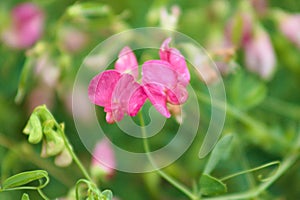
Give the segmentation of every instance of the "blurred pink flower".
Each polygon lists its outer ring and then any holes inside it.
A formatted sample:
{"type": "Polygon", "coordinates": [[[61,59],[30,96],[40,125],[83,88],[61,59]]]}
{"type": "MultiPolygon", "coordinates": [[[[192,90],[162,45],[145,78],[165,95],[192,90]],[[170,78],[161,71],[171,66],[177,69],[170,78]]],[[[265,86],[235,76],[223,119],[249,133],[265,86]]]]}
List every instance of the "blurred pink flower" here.
{"type": "Polygon", "coordinates": [[[105,139],[103,139],[97,143],[92,154],[91,172],[93,177],[101,176],[110,177],[114,175],[116,165],[116,161],[114,152],[110,142],[106,137],[105,139]]]}
{"type": "Polygon", "coordinates": [[[147,98],[147,97],[142,87],[135,80],[133,76],[124,72],[130,72],[136,76],[137,76],[137,63],[134,55],[128,47],[126,47],[120,52],[119,58],[116,62],[115,66],[116,70],[108,70],[101,73],[94,77],[91,81],[88,90],[89,98],[91,102],[99,106],[103,106],[106,113],[106,120],[109,124],[123,119],[125,113],[131,116],[135,116],[143,105],[147,98]],[[124,58],[124,53],[126,54],[124,58]]]}
{"type": "Polygon", "coordinates": [[[39,40],[42,34],[44,25],[44,14],[42,10],[36,5],[32,3],[22,3],[13,8],[11,12],[11,16],[12,20],[9,28],[3,32],[2,38],[7,45],[13,48],[24,49],[31,47],[37,40],[39,40]]]}
{"type": "Polygon", "coordinates": [[[240,13],[232,17],[226,25],[225,30],[226,46],[244,46],[250,41],[253,36],[253,21],[252,16],[248,13],[244,13],[240,14],[240,13]]]}
{"type": "Polygon", "coordinates": [[[66,51],[73,53],[75,53],[81,50],[84,48],[88,41],[88,35],[85,33],[75,28],[68,27],[61,30],[60,35],[62,46],[66,51]]]}
{"type": "Polygon", "coordinates": [[[267,79],[271,76],[275,67],[276,61],[274,50],[268,34],[263,30],[259,29],[252,39],[246,44],[244,49],[245,51],[245,59],[246,65],[249,70],[258,74],[262,77],[262,78],[267,79]]]}
{"type": "Polygon", "coordinates": [[[292,42],[299,48],[300,48],[300,14],[288,14],[284,16],[283,15],[279,22],[279,27],[282,33],[292,42]]]}
{"type": "Polygon", "coordinates": [[[174,48],[170,48],[169,45],[171,38],[167,38],[163,43],[159,52],[161,60],[151,60],[144,63],[142,70],[143,74],[142,81],[144,89],[150,101],[159,112],[166,117],[170,117],[171,115],[167,107],[167,102],[171,103],[176,105],[184,103],[187,99],[188,95],[186,88],[190,80],[190,75],[184,58],[180,51],[174,48]]]}
{"type": "Polygon", "coordinates": [[[268,7],[268,1],[266,0],[251,0],[250,2],[253,7],[259,15],[265,15],[267,11],[268,7]]]}

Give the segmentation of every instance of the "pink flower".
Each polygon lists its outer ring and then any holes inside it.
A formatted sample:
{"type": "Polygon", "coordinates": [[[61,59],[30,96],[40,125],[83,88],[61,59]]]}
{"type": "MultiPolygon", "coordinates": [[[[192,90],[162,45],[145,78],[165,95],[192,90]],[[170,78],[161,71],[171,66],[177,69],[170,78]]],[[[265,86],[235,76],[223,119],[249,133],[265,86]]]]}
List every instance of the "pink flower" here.
{"type": "Polygon", "coordinates": [[[135,116],[143,105],[147,98],[147,97],[142,87],[135,80],[137,77],[137,64],[136,59],[129,47],[125,47],[120,53],[119,58],[116,62],[115,66],[116,70],[108,70],[101,73],[94,77],[91,81],[88,90],[89,97],[91,102],[97,105],[104,107],[104,111],[106,112],[106,120],[108,123],[112,123],[116,121],[120,121],[124,116],[124,114],[128,114],[130,116],[135,116]],[[134,76],[133,76],[125,72],[131,72],[134,76]]]}
{"type": "Polygon", "coordinates": [[[249,70],[258,74],[262,77],[262,78],[267,79],[271,76],[275,67],[276,61],[275,55],[272,44],[268,35],[264,30],[259,30],[256,34],[251,40],[244,48],[245,52],[245,59],[246,65],[249,70]]]}
{"type": "Polygon", "coordinates": [[[185,60],[180,51],[174,48],[170,48],[169,45],[171,38],[167,38],[163,43],[159,52],[161,60],[151,60],[144,63],[142,70],[143,74],[142,81],[144,89],[150,101],[159,112],[166,117],[170,117],[170,113],[167,108],[167,102],[173,104],[178,105],[183,103],[187,100],[188,94],[186,88],[190,80],[190,76],[185,60]]]}
{"type": "Polygon", "coordinates": [[[282,33],[292,42],[299,48],[300,48],[300,14],[294,14],[296,15],[289,14],[282,16],[279,23],[279,27],[282,33]]]}
{"type": "Polygon", "coordinates": [[[13,48],[25,49],[31,47],[41,36],[43,31],[44,21],[44,14],[42,10],[36,5],[32,3],[23,3],[18,5],[12,10],[11,15],[12,21],[11,25],[3,34],[3,39],[5,43],[9,46],[13,48]]]}
{"type": "Polygon", "coordinates": [[[226,44],[229,46],[235,45],[238,46],[243,46],[249,42],[253,36],[253,21],[252,16],[248,13],[244,13],[242,14],[238,14],[232,17],[227,24],[225,28],[225,32],[226,44]]]}
{"type": "Polygon", "coordinates": [[[114,174],[116,165],[116,161],[114,152],[110,142],[107,138],[105,138],[97,143],[92,154],[92,158],[91,169],[93,177],[97,176],[101,176],[105,175],[106,177],[110,177],[114,174]]]}

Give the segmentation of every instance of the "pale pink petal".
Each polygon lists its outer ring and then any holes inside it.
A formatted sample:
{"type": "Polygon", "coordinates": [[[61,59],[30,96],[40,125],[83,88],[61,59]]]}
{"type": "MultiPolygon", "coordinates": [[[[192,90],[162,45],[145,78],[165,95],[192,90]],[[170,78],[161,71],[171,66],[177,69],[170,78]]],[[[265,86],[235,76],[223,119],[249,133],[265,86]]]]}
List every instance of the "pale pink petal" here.
{"type": "Polygon", "coordinates": [[[143,84],[150,83],[160,84],[167,88],[171,89],[175,87],[178,82],[177,78],[177,74],[176,72],[168,62],[160,60],[151,60],[144,63],[142,68],[142,72],[143,78],[142,80],[143,84]]]}
{"type": "Polygon", "coordinates": [[[188,97],[188,93],[185,87],[181,85],[178,85],[177,87],[171,90],[167,90],[166,95],[167,93],[167,98],[168,102],[170,102],[172,104],[179,105],[177,104],[182,104],[186,101],[188,97]]]}
{"type": "Polygon", "coordinates": [[[138,79],[138,63],[136,58],[134,54],[130,48],[126,46],[126,47],[123,48],[119,54],[118,59],[115,64],[115,69],[121,73],[128,73],[134,76],[135,79],[138,79]]]}
{"type": "Polygon", "coordinates": [[[169,62],[174,70],[180,75],[179,77],[179,81],[185,86],[189,83],[190,79],[190,76],[185,59],[184,57],[178,49],[169,47],[169,43],[171,42],[171,38],[167,38],[162,44],[159,53],[161,60],[169,62]]]}
{"type": "Polygon", "coordinates": [[[108,70],[106,71],[101,73],[94,77],[91,81],[88,88],[88,95],[91,102],[97,105],[105,107],[110,107],[111,101],[112,93],[116,85],[120,78],[120,73],[114,70],[108,70]]]}
{"type": "Polygon", "coordinates": [[[116,161],[114,152],[110,142],[106,137],[105,139],[104,139],[97,143],[95,147],[92,156],[93,154],[92,163],[92,167],[97,167],[105,172],[107,176],[113,175],[116,165],[116,161]]]}
{"type": "Polygon", "coordinates": [[[171,116],[170,112],[168,111],[166,103],[167,99],[163,86],[154,83],[150,83],[148,84],[144,84],[143,86],[146,93],[150,101],[159,113],[168,118],[171,116]]]}
{"type": "Polygon", "coordinates": [[[106,115],[106,119],[107,123],[110,123],[111,124],[115,122],[115,120],[114,120],[112,112],[107,112],[106,115]]]}
{"type": "Polygon", "coordinates": [[[300,48],[300,14],[293,14],[295,15],[290,14],[289,15],[281,17],[279,25],[279,27],[282,33],[292,42],[297,45],[298,48],[300,48]]]}
{"type": "Polygon", "coordinates": [[[256,73],[265,79],[269,79],[273,73],[276,63],[276,59],[274,50],[268,34],[265,31],[261,30],[255,36],[245,47],[245,60],[247,68],[251,71],[256,73]]]}

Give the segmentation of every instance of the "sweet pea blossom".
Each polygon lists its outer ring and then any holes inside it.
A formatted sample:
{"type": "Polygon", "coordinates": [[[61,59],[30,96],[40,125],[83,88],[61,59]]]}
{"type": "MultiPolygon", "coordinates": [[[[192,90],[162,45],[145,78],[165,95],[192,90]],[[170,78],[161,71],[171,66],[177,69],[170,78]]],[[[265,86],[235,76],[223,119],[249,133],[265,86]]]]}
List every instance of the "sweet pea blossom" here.
{"type": "Polygon", "coordinates": [[[3,32],[2,37],[3,41],[9,46],[13,48],[24,49],[31,47],[41,36],[43,31],[44,21],[44,14],[42,10],[36,5],[32,3],[23,3],[16,6],[11,12],[11,16],[12,20],[9,28],[3,32]]]}
{"type": "Polygon", "coordinates": [[[119,54],[119,58],[116,62],[115,66],[115,70],[108,70],[101,73],[94,77],[91,81],[88,89],[88,93],[90,101],[95,104],[104,107],[104,111],[106,112],[106,122],[111,123],[122,120],[124,114],[128,114],[130,116],[135,116],[143,105],[147,98],[147,97],[141,85],[136,82],[134,78],[137,78],[138,72],[138,67],[136,59],[134,55],[129,47],[125,47],[119,54]]]}
{"type": "Polygon", "coordinates": [[[138,64],[135,56],[130,48],[126,47],[121,50],[118,60],[116,61],[114,70],[108,70],[101,73],[96,76],[91,80],[88,91],[90,101],[95,104],[103,107],[106,113],[106,122],[111,123],[122,120],[125,114],[132,116],[136,115],[143,105],[147,98],[162,115],[169,118],[171,115],[167,107],[167,103],[175,105],[183,104],[188,99],[188,93],[186,88],[190,80],[190,75],[184,58],[180,51],[174,48],[170,48],[169,45],[171,38],[167,38],[162,44],[159,52],[160,60],[150,60],[145,62],[142,67],[142,81],[141,85],[135,81],[138,79],[138,64]]]}
{"type": "Polygon", "coordinates": [[[142,75],[143,73],[142,81],[144,89],[150,101],[159,112],[168,119],[171,115],[167,107],[167,103],[178,105],[183,103],[187,100],[188,94],[186,87],[190,80],[190,75],[184,58],[180,51],[174,48],[170,48],[169,45],[171,38],[167,38],[162,44],[159,52],[160,58],[162,60],[151,60],[144,63],[142,69],[142,75]]]}
{"type": "Polygon", "coordinates": [[[91,169],[91,170],[93,177],[101,176],[105,175],[106,177],[110,177],[114,174],[116,165],[116,161],[114,152],[109,140],[105,138],[98,142],[95,147],[92,154],[91,169]]]}

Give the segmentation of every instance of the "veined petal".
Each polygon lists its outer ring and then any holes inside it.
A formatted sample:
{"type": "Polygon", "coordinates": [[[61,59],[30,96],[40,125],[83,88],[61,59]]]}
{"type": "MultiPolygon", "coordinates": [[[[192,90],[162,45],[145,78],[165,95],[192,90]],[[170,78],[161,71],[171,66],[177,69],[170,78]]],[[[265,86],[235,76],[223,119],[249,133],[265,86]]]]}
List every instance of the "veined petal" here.
{"type": "Polygon", "coordinates": [[[167,90],[166,95],[167,93],[167,101],[171,103],[172,104],[178,105],[181,104],[185,103],[185,101],[186,101],[188,97],[188,93],[185,87],[181,85],[178,85],[177,87],[172,90],[167,90]]]}
{"type": "Polygon", "coordinates": [[[129,100],[128,111],[129,116],[135,116],[139,111],[145,102],[147,98],[147,96],[142,86],[139,85],[135,91],[134,91],[129,100]]]}
{"type": "Polygon", "coordinates": [[[101,73],[94,77],[91,81],[88,88],[88,95],[91,102],[97,105],[105,107],[110,106],[112,93],[116,85],[120,78],[121,74],[118,72],[114,70],[108,70],[106,71],[101,73]]]}
{"type": "Polygon", "coordinates": [[[167,38],[162,44],[159,53],[161,60],[169,62],[174,70],[180,75],[180,77],[179,81],[185,86],[189,83],[190,79],[190,75],[187,67],[186,62],[184,57],[178,49],[169,47],[169,43],[171,42],[171,38],[167,38]]]}
{"type": "Polygon", "coordinates": [[[166,101],[167,103],[167,98],[165,93],[164,91],[164,87],[161,85],[153,83],[148,83],[150,84],[144,84],[143,87],[150,101],[159,113],[168,118],[171,116],[171,115],[167,108],[166,101]]]}
{"type": "Polygon", "coordinates": [[[177,74],[169,63],[165,61],[159,60],[151,60],[144,63],[142,68],[142,72],[143,78],[142,80],[143,84],[151,83],[158,84],[162,85],[167,88],[170,89],[174,88],[177,84],[178,82],[177,78],[177,74]]]}
{"type": "Polygon", "coordinates": [[[116,85],[113,92],[111,100],[112,109],[114,121],[119,121],[123,118],[124,114],[125,113],[126,113],[131,116],[134,116],[140,109],[144,103],[147,97],[143,89],[137,82],[136,83],[133,76],[129,74],[123,74],[116,85]]]}
{"type": "Polygon", "coordinates": [[[135,79],[139,78],[138,77],[138,63],[136,58],[134,54],[130,48],[126,46],[126,47],[123,48],[119,54],[118,59],[115,64],[115,69],[121,73],[128,73],[134,76],[135,79]]]}

